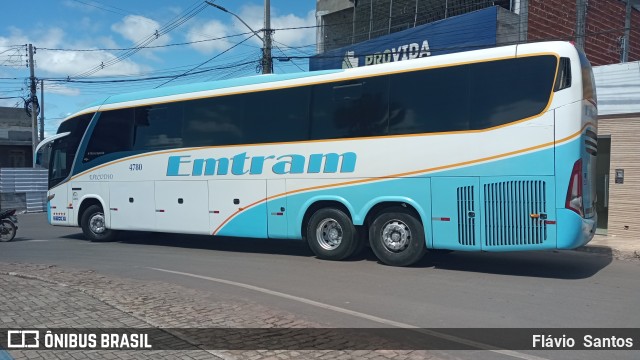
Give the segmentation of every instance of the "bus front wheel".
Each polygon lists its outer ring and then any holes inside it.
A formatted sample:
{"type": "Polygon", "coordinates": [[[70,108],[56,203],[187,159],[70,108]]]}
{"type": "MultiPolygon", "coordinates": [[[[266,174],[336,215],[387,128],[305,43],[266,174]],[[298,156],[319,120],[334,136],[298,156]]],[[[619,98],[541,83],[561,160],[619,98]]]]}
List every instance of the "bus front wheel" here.
{"type": "Polygon", "coordinates": [[[306,237],[309,245],[314,254],[319,258],[329,260],[342,260],[352,255],[358,248],[358,238],[355,227],[352,222],[349,216],[339,209],[335,208],[323,208],[315,212],[308,221],[306,232],[306,237]]]}
{"type": "Polygon", "coordinates": [[[83,213],[81,219],[81,226],[84,234],[90,241],[97,242],[111,241],[115,239],[116,235],[116,231],[107,228],[105,222],[105,218],[103,210],[99,205],[90,205],[83,213]]]}
{"type": "Polygon", "coordinates": [[[426,251],[424,229],[422,224],[410,211],[405,208],[398,207],[392,208],[376,217],[369,230],[370,245],[377,258],[384,264],[395,266],[409,266],[420,260],[424,255],[426,251]]]}

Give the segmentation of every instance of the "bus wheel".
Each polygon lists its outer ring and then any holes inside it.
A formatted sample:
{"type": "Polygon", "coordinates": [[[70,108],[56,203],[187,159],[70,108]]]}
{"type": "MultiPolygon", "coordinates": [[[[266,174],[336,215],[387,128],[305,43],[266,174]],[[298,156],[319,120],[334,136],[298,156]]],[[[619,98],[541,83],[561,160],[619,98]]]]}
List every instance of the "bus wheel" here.
{"type": "Polygon", "coordinates": [[[116,231],[106,228],[104,212],[99,205],[90,205],[83,213],[81,219],[81,226],[85,237],[91,241],[95,242],[110,241],[115,239],[116,231]]]}
{"type": "Polygon", "coordinates": [[[315,212],[311,217],[307,225],[306,236],[308,242],[311,249],[318,258],[329,260],[342,260],[352,255],[356,249],[358,244],[358,240],[355,227],[352,222],[349,216],[341,210],[334,208],[324,208],[315,212]]]}
{"type": "Polygon", "coordinates": [[[385,264],[395,266],[408,266],[420,260],[424,255],[426,251],[424,229],[422,224],[411,212],[404,208],[398,207],[394,207],[385,212],[380,214],[372,223],[369,234],[371,248],[378,259],[385,264]]]}

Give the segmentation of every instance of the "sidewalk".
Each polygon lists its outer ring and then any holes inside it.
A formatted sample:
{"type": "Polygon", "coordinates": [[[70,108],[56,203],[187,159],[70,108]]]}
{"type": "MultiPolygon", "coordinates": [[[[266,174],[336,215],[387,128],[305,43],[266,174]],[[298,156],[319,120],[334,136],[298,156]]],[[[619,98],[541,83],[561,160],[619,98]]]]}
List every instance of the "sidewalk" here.
{"type": "Polygon", "coordinates": [[[597,235],[586,245],[575,250],[586,252],[602,254],[608,255],[619,260],[625,260],[636,261],[640,260],[640,239],[633,239],[614,237],[603,235],[597,235]]]}
{"type": "MultiPolygon", "coordinates": [[[[144,281],[108,276],[85,270],[64,269],[54,266],[0,263],[0,328],[165,328],[317,328],[329,326],[283,310],[264,306],[248,299],[231,297],[214,292],[194,290],[163,282],[144,281]]],[[[428,351],[352,351],[334,350],[312,351],[264,350],[172,350],[168,351],[150,350],[120,351],[108,350],[73,351],[55,350],[10,350],[7,354],[15,359],[108,359],[112,360],[143,359],[188,359],[197,360],[212,359],[283,360],[308,359],[337,360],[360,359],[389,359],[400,360],[439,359],[428,351]]],[[[174,333],[173,337],[199,348],[197,344],[174,333]]],[[[0,349],[0,359],[7,355],[0,349]]],[[[384,345],[385,340],[376,343],[384,345]]]]}

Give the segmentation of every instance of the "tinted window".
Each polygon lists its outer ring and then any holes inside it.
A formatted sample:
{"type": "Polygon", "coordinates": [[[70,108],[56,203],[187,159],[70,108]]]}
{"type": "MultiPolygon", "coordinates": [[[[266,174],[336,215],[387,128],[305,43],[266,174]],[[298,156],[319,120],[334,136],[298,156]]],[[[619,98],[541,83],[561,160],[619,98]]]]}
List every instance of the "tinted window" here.
{"type": "Polygon", "coordinates": [[[83,162],[87,162],[105,155],[113,153],[132,150],[133,145],[134,109],[121,109],[100,113],[97,124],[94,128],[89,142],[83,158],[83,162]]]}
{"type": "Polygon", "coordinates": [[[208,146],[242,144],[296,141],[308,139],[309,125],[308,115],[309,93],[308,88],[287,89],[231,96],[226,96],[185,102],[184,133],[185,146],[208,146]]]}
{"type": "Polygon", "coordinates": [[[390,134],[400,134],[439,132],[464,129],[469,128],[469,68],[465,66],[456,66],[394,75],[391,80],[390,113],[390,134]]]}
{"type": "Polygon", "coordinates": [[[471,78],[470,99],[471,129],[481,129],[496,126],[523,119],[539,114],[547,106],[554,83],[557,64],[557,58],[553,56],[536,56],[473,64],[469,65],[471,78]]]}
{"type": "Polygon", "coordinates": [[[571,62],[569,58],[564,57],[560,58],[560,63],[558,67],[558,73],[556,77],[556,82],[554,87],[554,91],[559,91],[571,87],[572,79],[571,66],[571,62]]]}
{"type": "Polygon", "coordinates": [[[92,113],[73,118],[63,122],[60,126],[57,133],[71,132],[69,135],[57,140],[54,140],[51,145],[51,151],[49,167],[49,188],[55,186],[68,177],[71,171],[80,142],[94,114],[92,113]]]}
{"type": "Polygon", "coordinates": [[[390,134],[426,133],[485,129],[524,119],[538,114],[543,111],[548,103],[554,83],[557,61],[555,56],[538,56],[479,63],[392,75],[390,95],[390,134]]]}
{"type": "Polygon", "coordinates": [[[389,95],[389,78],[385,76],[372,78],[354,80],[345,82],[316,85],[312,87],[311,116],[311,139],[321,139],[344,138],[385,135],[388,133],[389,95]]]}
{"type": "Polygon", "coordinates": [[[183,136],[182,132],[183,116],[183,103],[168,103],[136,108],[134,112],[134,139],[133,150],[149,150],[149,151],[181,147],[183,146],[183,136]]]}
{"type": "Polygon", "coordinates": [[[286,89],[242,95],[247,103],[245,114],[244,127],[252,133],[250,137],[255,143],[282,142],[307,140],[309,136],[309,107],[310,87],[301,87],[300,88],[286,89]]]}
{"type": "Polygon", "coordinates": [[[245,106],[243,100],[240,96],[224,96],[222,97],[211,98],[189,101],[185,103],[184,112],[184,122],[183,126],[185,146],[190,147],[235,144],[240,144],[244,142],[248,139],[247,129],[243,129],[243,122],[245,106]]]}

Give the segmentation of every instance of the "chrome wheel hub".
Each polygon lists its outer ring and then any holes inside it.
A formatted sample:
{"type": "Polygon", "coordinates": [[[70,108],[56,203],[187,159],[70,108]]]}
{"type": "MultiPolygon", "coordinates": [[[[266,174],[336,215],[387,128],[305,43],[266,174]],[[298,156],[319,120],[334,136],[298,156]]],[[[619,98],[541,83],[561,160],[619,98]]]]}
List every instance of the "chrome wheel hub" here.
{"type": "Polygon", "coordinates": [[[384,246],[390,251],[395,252],[400,252],[406,249],[410,242],[411,238],[411,232],[409,227],[403,222],[399,220],[391,220],[384,225],[382,231],[382,238],[384,246]]]}
{"type": "Polygon", "coordinates": [[[93,216],[92,216],[89,222],[89,226],[92,232],[96,234],[101,234],[105,232],[106,231],[104,215],[101,213],[97,213],[93,216]]]}
{"type": "Polygon", "coordinates": [[[318,224],[316,231],[316,238],[318,243],[323,249],[328,250],[334,250],[341,244],[343,237],[343,229],[335,219],[329,218],[325,219],[318,224]]]}

